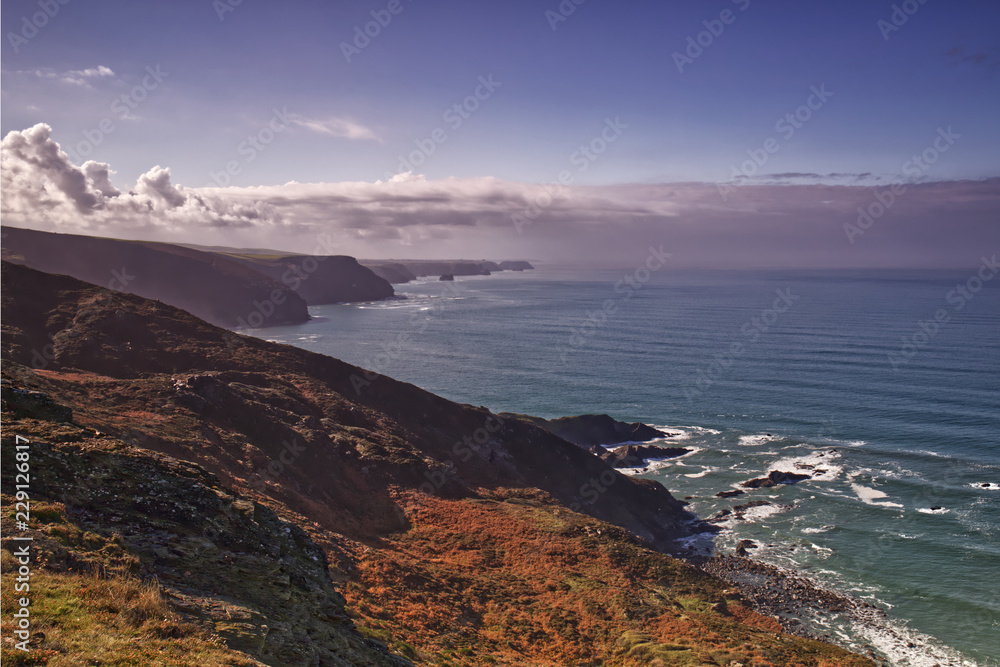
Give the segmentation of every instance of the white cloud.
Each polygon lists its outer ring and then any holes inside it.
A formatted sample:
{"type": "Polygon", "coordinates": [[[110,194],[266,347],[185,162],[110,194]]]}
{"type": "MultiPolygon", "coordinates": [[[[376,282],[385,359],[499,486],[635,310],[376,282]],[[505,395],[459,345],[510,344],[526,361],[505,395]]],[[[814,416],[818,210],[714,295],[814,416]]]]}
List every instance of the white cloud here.
{"type": "Polygon", "coordinates": [[[317,237],[331,234],[343,252],[364,256],[497,256],[621,262],[654,244],[674,253],[677,265],[729,268],[748,266],[958,266],[978,258],[983,249],[1000,250],[1000,179],[908,184],[890,209],[851,245],[843,227],[858,220],[858,207],[872,207],[887,188],[818,184],[771,184],[727,186],[724,199],[715,183],[667,183],[574,187],[512,182],[490,177],[429,180],[419,174],[405,173],[377,182],[301,183],[257,187],[191,188],[172,182],[170,170],[157,165],[141,176],[131,192],[121,192],[111,184],[111,166],[91,161],[76,167],[51,137],[51,127],[43,124],[8,134],[2,141],[2,211],[5,223],[42,229],[202,242],[210,230],[256,247],[269,245],[312,252],[317,237]]]}
{"type": "Polygon", "coordinates": [[[97,67],[61,72],[50,69],[39,69],[23,71],[17,73],[27,75],[43,80],[51,80],[83,87],[91,87],[91,81],[106,78],[112,78],[116,76],[112,69],[103,65],[98,65],[97,67]]]}
{"type": "Polygon", "coordinates": [[[312,119],[296,114],[286,114],[293,124],[317,133],[339,138],[358,139],[365,139],[381,141],[380,137],[370,128],[349,119],[332,117],[325,119],[312,119]]]}

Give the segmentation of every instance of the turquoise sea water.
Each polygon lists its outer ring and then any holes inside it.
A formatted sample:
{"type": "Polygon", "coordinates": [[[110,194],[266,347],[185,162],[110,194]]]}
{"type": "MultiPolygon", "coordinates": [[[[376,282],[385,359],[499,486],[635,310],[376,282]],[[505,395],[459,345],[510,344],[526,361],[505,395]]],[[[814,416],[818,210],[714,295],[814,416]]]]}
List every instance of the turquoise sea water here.
{"type": "Polygon", "coordinates": [[[715,548],[729,552],[740,538],[760,543],[753,556],[802,571],[824,583],[869,599],[890,611],[891,627],[873,630],[834,622],[825,631],[847,645],[873,644],[895,665],[1000,665],[1000,279],[979,283],[973,266],[967,272],[821,272],[685,273],[543,267],[535,271],[395,286],[405,300],[310,308],[315,320],[303,325],[253,331],[255,335],[328,354],[418,385],[456,401],[547,417],[599,412],[663,427],[695,452],[681,459],[653,464],[638,473],[658,479],[702,517],[750,500],[769,500],[715,538],[715,548]],[[772,470],[808,472],[815,478],[796,485],[750,491],[740,498],[718,499],[714,494],[772,470]],[[635,287],[618,282],[630,275],[635,287]]]}

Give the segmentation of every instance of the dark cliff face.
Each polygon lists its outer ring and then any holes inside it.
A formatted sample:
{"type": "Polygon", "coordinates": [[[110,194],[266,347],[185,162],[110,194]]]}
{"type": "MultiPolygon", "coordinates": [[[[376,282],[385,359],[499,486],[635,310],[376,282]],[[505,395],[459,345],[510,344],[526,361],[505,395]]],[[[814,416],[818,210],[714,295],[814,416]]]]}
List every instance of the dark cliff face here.
{"type": "Polygon", "coordinates": [[[48,371],[41,379],[45,390],[106,431],[134,436],[144,446],[202,464],[231,483],[253,488],[342,533],[360,535],[399,528],[399,511],[391,497],[390,486],[458,497],[473,494],[475,488],[539,488],[569,508],[624,527],[662,547],[687,534],[692,516],[659,483],[622,476],[592,454],[544,430],[516,419],[502,419],[481,408],[455,404],[411,385],[375,375],[332,358],[223,331],[167,305],[3,263],[3,355],[6,360],[48,371]],[[101,390],[83,394],[65,375],[73,369],[102,377],[101,390]],[[138,423],[130,414],[156,414],[156,419],[138,423]],[[275,471],[272,461],[295,460],[275,471]]]}
{"type": "Polygon", "coordinates": [[[293,290],[311,305],[382,300],[394,296],[394,291],[389,281],[359,263],[356,259],[346,256],[301,256],[292,255],[279,258],[271,258],[256,256],[233,256],[236,260],[270,277],[293,290]]]}
{"type": "Polygon", "coordinates": [[[547,420],[525,415],[503,413],[503,416],[525,420],[585,448],[631,442],[642,442],[662,438],[670,435],[641,423],[628,423],[615,420],[608,415],[584,415],[547,420]]]}
{"type": "Polygon", "coordinates": [[[261,273],[223,256],[174,245],[42,232],[3,226],[3,258],[42,271],[66,275],[118,291],[158,300],[185,310],[213,324],[229,328],[300,323],[309,319],[305,300],[287,287],[261,273]]]}

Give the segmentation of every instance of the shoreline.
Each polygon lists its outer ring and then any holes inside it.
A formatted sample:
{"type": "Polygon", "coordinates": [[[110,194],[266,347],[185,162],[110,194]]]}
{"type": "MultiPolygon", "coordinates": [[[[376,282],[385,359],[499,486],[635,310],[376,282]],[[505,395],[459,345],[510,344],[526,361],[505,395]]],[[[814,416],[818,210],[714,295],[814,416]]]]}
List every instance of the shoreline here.
{"type": "Polygon", "coordinates": [[[979,663],[955,654],[952,648],[934,644],[938,640],[907,628],[903,622],[893,618],[881,607],[829,587],[802,572],[741,556],[726,554],[677,556],[705,573],[715,576],[736,588],[742,601],[753,610],[776,620],[786,633],[834,644],[870,659],[879,667],[978,667],[979,663]],[[849,625],[850,636],[836,626],[849,625]]]}

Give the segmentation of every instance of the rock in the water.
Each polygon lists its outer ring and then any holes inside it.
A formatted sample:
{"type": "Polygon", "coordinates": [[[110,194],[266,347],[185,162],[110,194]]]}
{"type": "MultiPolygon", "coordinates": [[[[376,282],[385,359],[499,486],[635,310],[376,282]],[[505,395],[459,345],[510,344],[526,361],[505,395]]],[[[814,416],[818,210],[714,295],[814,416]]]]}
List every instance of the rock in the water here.
{"type": "Polygon", "coordinates": [[[752,540],[745,539],[740,541],[737,545],[736,550],[736,555],[743,557],[746,557],[748,554],[747,549],[754,549],[759,546],[752,540]]]}
{"type": "Polygon", "coordinates": [[[510,413],[502,413],[498,416],[506,418],[517,418],[528,421],[566,440],[585,448],[595,445],[611,445],[629,442],[646,442],[675,435],[661,431],[641,423],[629,423],[617,421],[608,415],[584,415],[548,420],[530,416],[510,413]]]}
{"type": "Polygon", "coordinates": [[[601,458],[616,468],[633,467],[642,467],[647,459],[658,459],[678,457],[690,452],[691,450],[685,448],[663,447],[652,445],[626,445],[601,454],[601,458]]]}
{"type": "Polygon", "coordinates": [[[735,496],[745,495],[745,492],[737,489],[738,490],[724,491],[716,493],[716,497],[722,498],[737,497],[735,496]]]}
{"type": "Polygon", "coordinates": [[[454,281],[454,275],[452,274],[444,274],[440,276],[439,281],[454,281]]]}
{"type": "Polygon", "coordinates": [[[780,471],[771,471],[766,478],[757,478],[743,483],[742,486],[749,488],[768,488],[776,486],[780,484],[794,484],[803,480],[810,479],[811,475],[780,471]]]}

